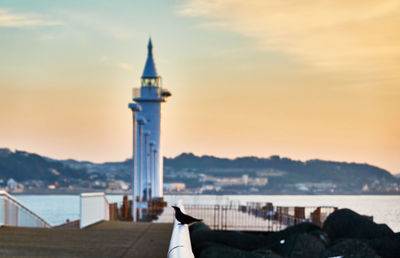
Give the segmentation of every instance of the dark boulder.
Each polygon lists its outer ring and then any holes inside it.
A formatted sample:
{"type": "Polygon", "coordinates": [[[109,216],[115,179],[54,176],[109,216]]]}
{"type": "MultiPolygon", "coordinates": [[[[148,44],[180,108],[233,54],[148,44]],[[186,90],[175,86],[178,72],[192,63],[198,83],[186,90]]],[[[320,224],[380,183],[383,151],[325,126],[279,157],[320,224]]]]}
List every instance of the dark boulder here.
{"type": "Polygon", "coordinates": [[[308,233],[315,237],[324,244],[325,248],[326,247],[330,246],[331,242],[329,237],[327,233],[321,230],[315,230],[308,233]]]}
{"type": "Polygon", "coordinates": [[[265,249],[267,248],[282,256],[287,257],[319,257],[326,248],[326,243],[318,237],[321,235],[317,232],[310,232],[308,233],[300,233],[288,235],[287,234],[286,238],[272,244],[266,245],[265,249]]]}
{"type": "Polygon", "coordinates": [[[282,241],[280,240],[284,240],[293,235],[301,234],[310,232],[318,230],[321,230],[321,228],[312,223],[304,222],[306,223],[301,223],[287,228],[283,230],[277,232],[273,232],[265,236],[266,238],[267,243],[273,244],[282,241]]]}
{"type": "Polygon", "coordinates": [[[396,258],[400,257],[400,240],[399,240],[395,238],[384,237],[382,238],[378,238],[374,239],[366,240],[365,241],[370,247],[374,249],[377,254],[384,258],[396,258]]]}
{"type": "Polygon", "coordinates": [[[221,258],[225,257],[256,258],[283,258],[271,250],[265,248],[261,248],[254,251],[247,251],[217,243],[213,242],[204,242],[199,245],[197,251],[193,250],[195,257],[221,257],[221,258]]]}
{"type": "MultiPolygon", "coordinates": [[[[192,246],[193,251],[196,257],[203,256],[204,251],[215,245],[234,248],[249,252],[263,250],[283,256],[290,256],[294,249],[296,253],[300,253],[302,247],[307,248],[308,254],[320,253],[329,240],[326,234],[316,225],[309,223],[303,223],[290,227],[278,232],[273,232],[255,233],[235,231],[215,231],[210,229],[209,227],[202,223],[195,223],[189,227],[192,246]],[[314,242],[310,244],[306,241],[311,241],[314,242]],[[311,233],[308,235],[303,235],[307,233],[311,233]]],[[[218,252],[214,247],[213,252],[218,252]]]]}
{"type": "Polygon", "coordinates": [[[204,242],[212,242],[217,244],[221,244],[235,248],[250,251],[260,248],[265,246],[265,238],[263,235],[247,233],[238,231],[217,231],[211,230],[206,226],[202,226],[203,223],[196,223],[197,225],[193,228],[190,229],[190,235],[193,251],[197,253],[202,247],[204,242]]]}
{"type": "Polygon", "coordinates": [[[325,258],[338,256],[358,258],[378,258],[381,257],[377,255],[374,250],[365,243],[359,240],[355,239],[341,239],[336,242],[322,253],[321,257],[325,258]]]}
{"type": "MultiPolygon", "coordinates": [[[[196,257],[205,258],[261,258],[270,257],[268,256],[264,256],[264,255],[234,248],[218,244],[215,244],[205,249],[201,252],[200,256],[196,256],[196,257]]],[[[272,255],[271,258],[273,257],[272,255]]]]}
{"type": "Polygon", "coordinates": [[[205,224],[201,222],[197,222],[189,226],[189,233],[191,234],[196,231],[199,230],[206,230],[211,231],[211,229],[205,224]]]}
{"type": "Polygon", "coordinates": [[[204,241],[204,242],[193,244],[193,241],[192,244],[192,250],[195,257],[201,257],[203,252],[207,249],[211,247],[219,246],[222,248],[228,248],[227,246],[213,242],[209,241],[204,241]]]}
{"type": "Polygon", "coordinates": [[[308,233],[304,233],[297,236],[292,251],[291,249],[290,257],[293,258],[299,258],[303,257],[312,258],[317,258],[321,256],[321,255],[325,250],[325,244],[318,238],[313,235],[308,233]]]}
{"type": "Polygon", "coordinates": [[[395,233],[394,238],[395,239],[398,241],[400,241],[400,232],[396,232],[398,233],[395,233]]]}
{"type": "Polygon", "coordinates": [[[277,254],[271,250],[267,248],[261,248],[259,249],[258,249],[252,252],[253,253],[258,254],[263,256],[261,257],[268,258],[281,258],[283,257],[277,254]]]}
{"type": "Polygon", "coordinates": [[[323,230],[327,233],[332,241],[334,241],[340,238],[347,238],[370,239],[384,237],[393,237],[394,235],[393,231],[385,224],[377,224],[365,217],[349,209],[341,209],[336,211],[329,215],[325,222],[323,226],[323,230]]]}
{"type": "Polygon", "coordinates": [[[282,256],[287,257],[293,256],[294,257],[318,257],[324,250],[329,244],[329,238],[326,233],[322,231],[319,227],[313,224],[309,223],[301,223],[278,232],[273,232],[265,236],[265,244],[264,248],[269,249],[282,256]]]}

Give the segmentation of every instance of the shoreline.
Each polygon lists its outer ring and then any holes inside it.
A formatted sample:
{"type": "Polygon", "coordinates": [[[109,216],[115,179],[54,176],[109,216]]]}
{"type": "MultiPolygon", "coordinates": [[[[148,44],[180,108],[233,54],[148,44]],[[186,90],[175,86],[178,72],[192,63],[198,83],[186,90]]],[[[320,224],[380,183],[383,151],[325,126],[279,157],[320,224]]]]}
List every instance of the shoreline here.
{"type": "MultiPolygon", "coordinates": [[[[304,193],[300,194],[280,193],[253,194],[242,194],[244,193],[237,194],[233,194],[229,193],[225,194],[211,194],[205,193],[207,194],[189,193],[167,193],[163,196],[400,196],[400,193],[389,193],[385,194],[381,193],[369,193],[371,194],[363,193],[364,194],[356,193],[329,194],[328,193],[318,194],[314,194],[304,193]]],[[[8,192],[9,194],[16,195],[80,195],[81,193],[94,192],[103,192],[107,195],[126,195],[130,196],[132,194],[129,192],[110,192],[98,190],[91,190],[87,190],[79,191],[56,191],[52,192],[48,191],[41,191],[37,192],[35,191],[29,192],[31,191],[23,192],[8,192]]]]}

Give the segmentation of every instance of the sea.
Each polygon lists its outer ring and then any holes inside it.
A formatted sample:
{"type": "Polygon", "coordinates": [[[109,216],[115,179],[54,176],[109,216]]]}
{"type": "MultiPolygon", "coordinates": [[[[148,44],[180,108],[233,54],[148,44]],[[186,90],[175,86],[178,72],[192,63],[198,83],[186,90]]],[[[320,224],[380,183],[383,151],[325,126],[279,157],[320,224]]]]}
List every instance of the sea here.
{"type": "MultiPolygon", "coordinates": [[[[178,202],[177,201],[182,200],[184,204],[226,204],[232,202],[239,202],[244,205],[249,202],[271,202],[276,206],[334,206],[340,208],[349,208],[363,215],[373,216],[374,222],[387,224],[393,231],[400,232],[400,195],[300,195],[165,195],[164,198],[170,206],[178,202]]],[[[62,224],[69,220],[71,221],[79,219],[79,195],[13,195],[16,199],[54,226],[62,224]]],[[[122,195],[107,195],[109,202],[122,202],[122,195]]]]}

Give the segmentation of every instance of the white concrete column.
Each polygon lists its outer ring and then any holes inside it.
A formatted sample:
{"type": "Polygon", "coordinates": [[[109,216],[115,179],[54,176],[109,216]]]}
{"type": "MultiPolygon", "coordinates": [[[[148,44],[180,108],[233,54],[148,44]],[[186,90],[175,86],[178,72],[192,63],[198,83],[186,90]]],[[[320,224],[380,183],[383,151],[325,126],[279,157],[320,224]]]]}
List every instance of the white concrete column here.
{"type": "Polygon", "coordinates": [[[131,184],[132,196],[132,211],[133,221],[136,222],[137,220],[136,212],[137,208],[137,201],[136,203],[137,196],[136,191],[137,191],[136,187],[137,181],[137,169],[136,165],[137,161],[136,152],[136,144],[137,140],[136,129],[137,125],[136,120],[136,112],[140,112],[141,111],[141,107],[137,104],[133,103],[129,103],[129,107],[132,111],[133,124],[132,145],[132,155],[133,171],[131,184]]]}
{"type": "Polygon", "coordinates": [[[158,158],[157,160],[158,150],[156,149],[154,149],[154,156],[153,161],[154,159],[153,169],[154,187],[154,193],[153,197],[159,197],[159,190],[158,190],[160,186],[159,185],[160,183],[159,178],[157,174],[158,168],[158,158]]]}
{"type": "Polygon", "coordinates": [[[142,118],[137,120],[138,126],[139,135],[138,154],[138,162],[139,178],[138,182],[139,188],[139,202],[142,202],[143,200],[143,181],[144,181],[143,160],[144,155],[143,154],[143,125],[147,124],[146,123],[146,120],[142,118]]]}
{"type": "Polygon", "coordinates": [[[147,131],[144,133],[145,139],[144,147],[145,157],[145,173],[146,175],[144,179],[145,179],[146,198],[146,202],[147,201],[152,198],[150,198],[150,194],[149,190],[150,186],[150,176],[149,163],[150,159],[149,154],[149,137],[150,133],[151,132],[147,131]]]}
{"type": "Polygon", "coordinates": [[[154,196],[154,159],[153,154],[154,142],[151,141],[150,144],[149,159],[150,157],[149,161],[150,167],[149,165],[150,180],[151,198],[152,200],[154,196]]]}

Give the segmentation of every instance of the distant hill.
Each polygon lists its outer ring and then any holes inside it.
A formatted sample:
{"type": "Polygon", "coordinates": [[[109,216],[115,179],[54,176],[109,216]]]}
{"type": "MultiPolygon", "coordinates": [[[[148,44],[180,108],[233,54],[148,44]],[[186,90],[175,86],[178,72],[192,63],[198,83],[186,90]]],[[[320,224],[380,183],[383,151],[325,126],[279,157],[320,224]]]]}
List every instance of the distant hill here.
{"type": "MultiPolygon", "coordinates": [[[[174,158],[164,158],[164,164],[174,169],[185,169],[183,168],[200,169],[206,171],[212,171],[217,168],[226,169],[226,172],[234,173],[239,169],[249,170],[249,172],[260,171],[264,169],[271,169],[278,170],[293,176],[296,175],[308,180],[341,180],[350,177],[360,177],[374,179],[378,178],[391,180],[395,177],[386,170],[367,164],[341,162],[318,160],[319,159],[309,160],[304,162],[280,157],[275,155],[268,158],[248,157],[242,157],[234,159],[220,158],[212,156],[197,156],[191,153],[184,153],[174,158]]],[[[226,173],[221,170],[221,172],[209,172],[212,174],[221,174],[226,173]]]]}
{"type": "MultiPolygon", "coordinates": [[[[268,178],[268,184],[263,188],[259,186],[260,193],[276,193],[280,192],[295,193],[302,184],[309,188],[321,183],[335,188],[335,193],[359,193],[363,192],[380,193],[397,191],[400,178],[394,176],[386,170],[366,164],[316,160],[301,161],[284,158],[275,155],[268,158],[248,157],[242,157],[234,159],[220,158],[212,156],[197,156],[191,153],[185,153],[173,158],[164,158],[164,182],[184,182],[187,186],[192,188],[201,187],[202,183],[201,178],[205,176],[211,176],[215,178],[223,178],[242,177],[245,173],[250,178],[268,178]]],[[[104,180],[119,179],[131,182],[132,160],[130,159],[120,162],[95,163],[87,161],[77,161],[72,159],[64,160],[57,160],[22,151],[13,152],[8,149],[0,149],[0,179],[6,180],[10,178],[20,181],[36,179],[51,182],[65,178],[74,179],[86,179],[90,178],[104,180]]]]}
{"type": "Polygon", "coordinates": [[[343,191],[350,192],[356,189],[359,190],[365,185],[371,185],[378,181],[380,186],[398,182],[396,178],[386,170],[367,164],[340,162],[317,160],[309,160],[304,162],[280,157],[275,155],[268,158],[248,157],[244,157],[233,159],[219,158],[212,156],[197,156],[191,153],[184,153],[174,158],[166,158],[164,165],[166,170],[170,172],[184,170],[219,177],[239,177],[244,174],[248,174],[250,177],[265,176],[269,178],[269,186],[273,185],[279,187],[286,184],[327,182],[338,185],[343,191]]]}
{"type": "Polygon", "coordinates": [[[32,180],[41,180],[47,182],[51,182],[63,180],[65,178],[86,179],[88,178],[88,174],[85,169],[69,167],[62,162],[43,157],[39,155],[22,151],[17,151],[13,152],[8,149],[4,148],[0,150],[0,179],[4,179],[6,180],[12,178],[17,181],[32,180]]]}

